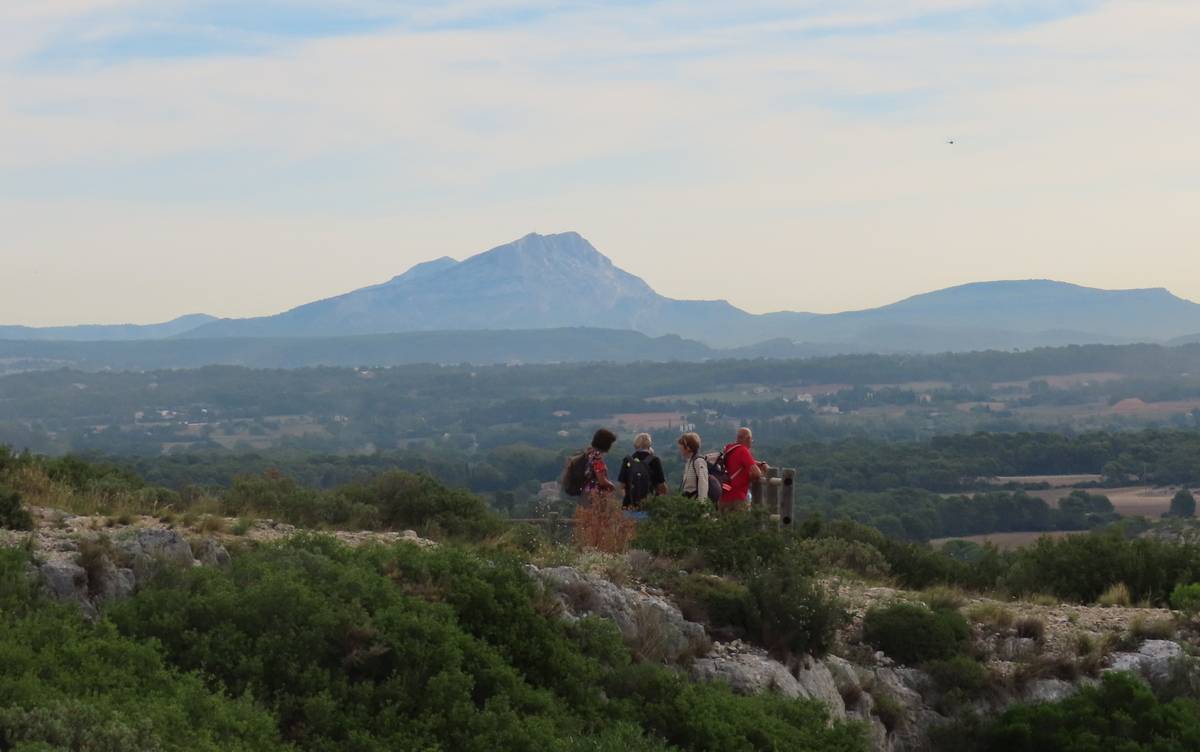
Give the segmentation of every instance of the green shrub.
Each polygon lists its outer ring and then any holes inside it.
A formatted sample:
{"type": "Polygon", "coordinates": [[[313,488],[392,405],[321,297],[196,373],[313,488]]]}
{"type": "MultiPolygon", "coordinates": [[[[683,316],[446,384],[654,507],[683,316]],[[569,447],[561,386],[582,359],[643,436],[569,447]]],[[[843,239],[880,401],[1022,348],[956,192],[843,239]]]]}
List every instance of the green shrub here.
{"type": "Polygon", "coordinates": [[[0,528],[15,530],[31,530],[33,526],[33,520],[31,515],[24,507],[20,494],[16,491],[8,488],[0,487],[0,528]]]}
{"type": "Polygon", "coordinates": [[[903,704],[893,696],[885,692],[874,692],[872,696],[873,703],[872,712],[880,721],[888,732],[894,731],[904,717],[905,711],[903,704]]]}
{"type": "Polygon", "coordinates": [[[1170,598],[1170,603],[1173,608],[1189,615],[1200,613],[1200,583],[1177,585],[1172,592],[1170,598]]]}
{"type": "MultiPolygon", "coordinates": [[[[760,510],[739,514],[714,514],[705,504],[681,497],[660,497],[645,503],[649,518],[638,526],[634,547],[656,554],[679,558],[698,554],[704,565],[713,571],[721,573],[748,574],[767,567],[787,553],[796,538],[793,534],[781,530],[760,510]]],[[[811,573],[812,567],[810,562],[803,565],[801,574],[811,573]]]]}
{"type": "Polygon", "coordinates": [[[837,629],[847,621],[847,614],[835,598],[827,594],[822,587],[810,579],[798,575],[788,567],[777,565],[751,577],[747,583],[752,605],[751,619],[753,639],[781,658],[796,653],[806,653],[818,656],[825,654],[832,645],[837,629]]]}
{"type": "Polygon", "coordinates": [[[711,632],[715,632],[726,638],[746,638],[751,627],[753,607],[749,589],[745,585],[722,577],[697,573],[693,573],[672,580],[668,586],[673,599],[680,608],[686,618],[706,624],[711,632]]]}
{"type": "Polygon", "coordinates": [[[537,588],[518,559],[447,545],[428,550],[412,545],[350,549],[327,538],[304,537],[239,553],[227,570],[200,568],[172,572],[111,609],[110,616],[126,635],[155,640],[173,663],[186,670],[202,670],[212,684],[236,696],[250,695],[274,713],[287,738],[301,750],[351,749],[382,752],[389,749],[522,750],[663,750],[662,741],[691,750],[865,749],[859,728],[843,723],[831,724],[821,704],[770,697],[739,697],[720,685],[696,685],[664,668],[634,664],[614,625],[588,618],[573,624],[560,620],[556,602],[537,588]]]}
{"type": "Polygon", "coordinates": [[[966,656],[959,655],[946,659],[931,661],[922,666],[944,692],[957,691],[970,695],[978,693],[987,686],[989,677],[987,669],[976,661],[966,656]]]}
{"type": "Polygon", "coordinates": [[[863,578],[875,580],[886,578],[892,570],[882,552],[870,544],[860,541],[849,541],[833,538],[819,538],[801,541],[798,545],[798,549],[802,556],[810,561],[815,570],[822,572],[847,572],[863,578]]]}
{"type": "Polygon", "coordinates": [[[970,638],[970,626],[959,613],[947,611],[934,612],[923,605],[903,602],[869,610],[863,620],[863,639],[898,662],[911,665],[933,660],[950,658],[959,652],[970,638]]]}
{"type": "Polygon", "coordinates": [[[1018,706],[1009,709],[996,721],[974,734],[973,738],[960,740],[959,749],[978,749],[984,752],[1090,752],[1109,749],[1124,752],[1189,752],[1200,748],[1200,703],[1193,700],[1176,699],[1166,704],[1157,700],[1149,688],[1131,675],[1119,672],[1103,674],[1099,687],[1085,687],[1060,702],[1018,706]]]}
{"type": "Polygon", "coordinates": [[[42,601],[34,593],[25,572],[26,558],[18,551],[0,550],[0,652],[4,667],[0,674],[0,748],[18,750],[79,750],[114,752],[129,750],[269,752],[288,748],[280,742],[274,718],[248,698],[231,699],[223,693],[205,687],[199,677],[169,668],[154,644],[123,638],[108,622],[90,623],[82,617],[77,607],[42,601]]]}
{"type": "Polygon", "coordinates": [[[412,528],[426,534],[439,533],[457,538],[478,539],[501,530],[501,522],[491,512],[482,498],[464,490],[446,487],[429,476],[399,471],[381,474],[368,482],[343,487],[334,494],[349,503],[351,509],[365,507],[377,510],[379,523],[389,529],[412,528]]]}
{"type": "Polygon", "coordinates": [[[1196,512],[1196,501],[1193,495],[1189,489],[1185,488],[1178,491],[1173,497],[1170,504],[1169,510],[1166,516],[1188,518],[1194,517],[1196,512]]]}

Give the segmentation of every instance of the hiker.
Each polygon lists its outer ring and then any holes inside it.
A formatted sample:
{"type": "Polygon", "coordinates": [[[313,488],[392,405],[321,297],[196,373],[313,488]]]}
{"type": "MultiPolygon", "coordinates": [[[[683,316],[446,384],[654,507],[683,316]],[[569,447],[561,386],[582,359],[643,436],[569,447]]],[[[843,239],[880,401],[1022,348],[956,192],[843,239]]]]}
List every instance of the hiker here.
{"type": "Polygon", "coordinates": [[[617,438],[616,434],[607,429],[602,428],[595,431],[591,444],[586,451],[587,461],[587,479],[584,485],[584,494],[590,501],[594,496],[613,492],[614,484],[609,480],[607,467],[604,457],[615,443],[617,438]]]}
{"type": "Polygon", "coordinates": [[[623,491],[623,506],[626,510],[638,511],[643,500],[652,495],[656,496],[665,495],[668,491],[665,476],[660,458],[656,456],[652,447],[652,437],[647,433],[639,433],[633,438],[634,452],[623,460],[618,479],[623,491]]]}
{"type": "Polygon", "coordinates": [[[560,480],[561,491],[568,496],[584,498],[589,505],[597,496],[607,495],[614,490],[614,485],[609,479],[604,455],[610,450],[617,437],[611,430],[601,428],[595,432],[590,446],[567,459],[560,480]]]}
{"type": "Polygon", "coordinates": [[[681,490],[682,495],[688,498],[708,500],[709,481],[708,462],[700,453],[701,441],[699,434],[693,432],[689,432],[682,435],[677,441],[684,466],[681,490]]]}
{"type": "Polygon", "coordinates": [[[723,453],[725,468],[728,478],[728,486],[722,494],[718,507],[723,511],[748,508],[750,501],[750,487],[752,483],[762,477],[768,469],[767,463],[756,461],[752,454],[753,438],[750,428],[743,427],[738,429],[735,442],[726,446],[723,453]]]}

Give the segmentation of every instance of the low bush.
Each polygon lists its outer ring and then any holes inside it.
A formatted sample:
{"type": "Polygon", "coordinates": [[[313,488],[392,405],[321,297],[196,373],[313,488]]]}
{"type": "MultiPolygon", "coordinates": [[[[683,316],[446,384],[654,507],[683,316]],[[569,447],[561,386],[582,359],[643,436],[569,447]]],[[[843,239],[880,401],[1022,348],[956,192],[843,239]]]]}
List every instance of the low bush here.
{"type": "Polygon", "coordinates": [[[950,658],[960,652],[971,637],[970,626],[959,613],[947,611],[933,611],[921,604],[902,602],[869,610],[863,620],[863,639],[898,662],[912,666],[927,661],[950,658]]]}
{"type": "Polygon", "coordinates": [[[753,608],[749,589],[744,585],[726,578],[698,573],[692,573],[672,580],[668,585],[673,599],[680,608],[686,619],[703,623],[719,637],[727,639],[748,637],[752,619],[753,608]]]}
{"type": "Polygon", "coordinates": [[[0,649],[4,667],[0,674],[0,748],[7,750],[85,750],[89,752],[124,752],[128,750],[273,752],[290,748],[281,741],[275,719],[249,698],[232,699],[220,690],[207,688],[198,676],[170,668],[154,644],[123,637],[108,622],[91,623],[84,619],[76,607],[42,601],[31,588],[22,552],[0,549],[0,649]]]}
{"type": "Polygon", "coordinates": [[[931,610],[938,611],[946,610],[955,611],[961,608],[966,602],[965,596],[960,589],[947,586],[937,586],[926,589],[922,594],[922,600],[931,610]]]}
{"type": "Polygon", "coordinates": [[[888,577],[891,572],[890,565],[880,550],[869,544],[861,541],[850,541],[833,538],[801,540],[797,545],[800,555],[807,560],[817,572],[848,573],[869,580],[880,580],[888,577]]]}
{"type": "Polygon", "coordinates": [[[966,656],[959,655],[951,658],[932,661],[924,664],[923,668],[934,680],[943,692],[957,691],[967,695],[973,695],[988,687],[989,675],[987,669],[976,661],[966,656]]]}
{"type": "Polygon", "coordinates": [[[1172,592],[1170,598],[1171,607],[1190,616],[1200,614],[1200,583],[1177,585],[1172,592]]]}
{"type": "MultiPolygon", "coordinates": [[[[651,553],[676,558],[697,555],[706,568],[719,573],[748,574],[767,567],[786,554],[796,541],[795,534],[781,530],[760,510],[736,514],[715,514],[705,504],[681,497],[659,497],[644,504],[650,518],[639,524],[633,546],[651,553]]],[[[811,573],[811,564],[804,566],[800,574],[811,573]]]]}
{"type": "Polygon", "coordinates": [[[1025,639],[1031,639],[1040,643],[1044,640],[1045,634],[1045,621],[1036,617],[1022,617],[1015,622],[1014,628],[1018,637],[1025,639]]]}
{"type": "Polygon", "coordinates": [[[8,488],[0,487],[0,528],[25,531],[33,529],[33,518],[23,504],[21,495],[17,491],[8,488]]]}
{"type": "Polygon", "coordinates": [[[797,575],[790,567],[777,565],[751,577],[747,583],[751,601],[751,633],[754,640],[779,657],[802,653],[818,656],[824,655],[831,648],[836,631],[847,621],[847,615],[836,599],[825,592],[823,588],[809,578],[797,575]]]}
{"type": "Polygon", "coordinates": [[[1099,686],[1082,688],[1062,701],[1012,707],[984,728],[957,741],[958,749],[986,752],[1090,752],[1110,749],[1125,752],[1189,752],[1200,748],[1200,701],[1179,699],[1164,703],[1158,700],[1147,686],[1131,675],[1119,672],[1104,673],[1099,686]]]}
{"type": "MultiPolygon", "coordinates": [[[[449,545],[428,549],[407,545],[350,549],[329,539],[309,537],[240,552],[227,569],[200,568],[166,573],[131,599],[111,607],[110,618],[130,637],[155,641],[172,663],[187,671],[202,671],[212,687],[254,699],[275,715],[282,735],[298,750],[361,750],[418,749],[639,752],[668,749],[753,751],[785,748],[861,752],[866,747],[857,725],[833,722],[819,703],[768,696],[740,697],[724,686],[693,683],[666,668],[635,664],[613,624],[590,619],[569,623],[559,619],[557,603],[538,588],[517,559],[449,545]]],[[[653,659],[652,629],[639,648],[653,659]]]]}

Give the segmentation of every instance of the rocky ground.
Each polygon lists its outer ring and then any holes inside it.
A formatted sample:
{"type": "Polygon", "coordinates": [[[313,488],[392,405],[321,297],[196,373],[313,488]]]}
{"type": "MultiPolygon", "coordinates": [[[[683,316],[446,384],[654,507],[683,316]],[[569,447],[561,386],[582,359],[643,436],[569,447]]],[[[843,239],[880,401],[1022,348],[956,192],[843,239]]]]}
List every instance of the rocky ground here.
{"type": "MultiPolygon", "coordinates": [[[[930,729],[947,722],[947,698],[930,675],[916,668],[904,667],[861,643],[861,622],[868,608],[901,600],[922,601],[923,594],[835,579],[824,583],[845,601],[850,617],[833,653],[820,658],[798,656],[781,663],[762,649],[740,641],[712,642],[701,625],[688,621],[662,592],[632,580],[617,585],[600,573],[607,567],[591,567],[586,571],[566,566],[529,570],[560,602],[566,619],[592,615],[614,620],[633,652],[643,658],[678,665],[698,681],[724,681],[741,693],[776,691],[786,696],[819,700],[829,708],[833,717],[857,719],[869,727],[874,749],[884,752],[912,752],[929,749],[930,729]]],[[[1013,702],[1051,701],[1063,698],[1108,670],[1134,671],[1159,689],[1178,688],[1181,682],[1200,693],[1200,662],[1193,655],[1200,647],[1195,631],[1185,625],[1169,639],[1140,639],[1135,633],[1142,624],[1182,620],[1177,614],[1161,609],[1111,608],[1001,601],[964,595],[960,609],[972,623],[976,638],[971,652],[988,668],[992,686],[972,702],[972,710],[991,717],[1013,702]],[[1041,636],[1022,637],[1021,623],[1031,620],[1042,624],[1041,636]],[[1080,655],[1080,635],[1094,646],[1087,655],[1080,655]]]]}
{"type": "MultiPolygon", "coordinates": [[[[0,530],[0,546],[27,547],[32,551],[36,575],[54,598],[78,602],[85,613],[94,617],[103,601],[126,597],[163,566],[224,566],[231,560],[227,547],[277,541],[302,532],[293,526],[268,520],[245,521],[216,517],[198,518],[189,525],[147,516],[116,517],[76,515],[44,507],[30,507],[36,528],[32,532],[0,530]]],[[[328,533],[350,546],[374,541],[387,544],[405,541],[418,545],[437,545],[432,541],[420,538],[415,532],[335,531],[328,533]]]]}

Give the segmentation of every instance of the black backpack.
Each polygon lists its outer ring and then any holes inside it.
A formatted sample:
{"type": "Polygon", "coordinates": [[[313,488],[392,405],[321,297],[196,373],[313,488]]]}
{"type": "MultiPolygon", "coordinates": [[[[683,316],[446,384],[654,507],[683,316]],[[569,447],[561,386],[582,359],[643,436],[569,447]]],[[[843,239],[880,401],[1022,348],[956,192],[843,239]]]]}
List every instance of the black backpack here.
{"type": "Polygon", "coordinates": [[[625,476],[628,489],[628,501],[635,506],[651,494],[652,485],[649,466],[646,462],[632,454],[624,459],[625,476]]]}
{"type": "Polygon", "coordinates": [[[590,472],[590,464],[588,460],[588,452],[584,450],[567,459],[560,480],[562,491],[568,496],[577,497],[582,495],[585,486],[588,481],[590,472]]]}

